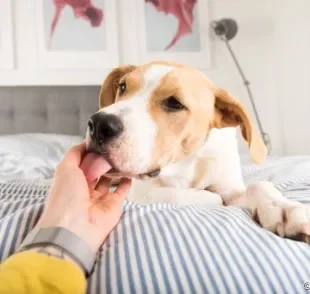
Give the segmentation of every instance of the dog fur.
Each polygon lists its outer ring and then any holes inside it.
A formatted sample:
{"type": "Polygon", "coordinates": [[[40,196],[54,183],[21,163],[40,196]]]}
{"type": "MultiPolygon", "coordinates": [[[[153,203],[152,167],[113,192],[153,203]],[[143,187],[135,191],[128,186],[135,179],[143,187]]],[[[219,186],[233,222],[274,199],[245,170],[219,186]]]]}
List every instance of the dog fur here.
{"type": "MultiPolygon", "coordinates": [[[[247,112],[240,102],[225,90],[217,88],[202,72],[184,65],[158,61],[139,66],[131,65],[115,68],[104,81],[100,93],[100,112],[119,115],[125,127],[123,134],[105,146],[105,155],[119,172],[105,175],[112,178],[127,176],[133,178],[133,184],[127,199],[136,203],[145,204],[160,202],[173,204],[179,207],[187,205],[233,205],[249,209],[254,219],[264,228],[277,234],[282,237],[286,237],[310,243],[310,207],[287,199],[269,182],[259,182],[246,187],[243,182],[236,136],[237,127],[240,127],[243,137],[247,142],[253,162],[262,163],[266,156],[266,149],[247,112]],[[163,106],[169,97],[176,97],[185,108],[178,111],[167,111],[163,106]],[[119,86],[126,83],[125,93],[120,92],[119,86]],[[152,178],[152,170],[160,170],[159,174],[152,178]]],[[[95,146],[87,132],[86,140],[88,148],[95,146]]]]}

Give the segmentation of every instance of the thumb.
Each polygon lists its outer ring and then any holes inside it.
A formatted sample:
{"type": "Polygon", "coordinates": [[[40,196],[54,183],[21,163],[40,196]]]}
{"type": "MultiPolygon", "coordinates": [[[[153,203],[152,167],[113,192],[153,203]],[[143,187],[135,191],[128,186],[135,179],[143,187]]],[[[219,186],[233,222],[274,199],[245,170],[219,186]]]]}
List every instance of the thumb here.
{"type": "Polygon", "coordinates": [[[65,155],[62,161],[63,166],[64,165],[67,164],[65,165],[79,166],[85,153],[86,147],[85,142],[81,142],[83,143],[74,146],[69,149],[65,155]]]}

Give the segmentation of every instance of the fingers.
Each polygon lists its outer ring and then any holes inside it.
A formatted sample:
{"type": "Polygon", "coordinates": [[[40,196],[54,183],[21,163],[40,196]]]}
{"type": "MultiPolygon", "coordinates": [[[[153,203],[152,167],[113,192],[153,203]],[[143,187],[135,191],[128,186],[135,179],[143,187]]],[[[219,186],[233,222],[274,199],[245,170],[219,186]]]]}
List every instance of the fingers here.
{"type": "Polygon", "coordinates": [[[86,150],[86,146],[85,141],[84,142],[78,145],[73,146],[66,154],[61,163],[63,164],[75,166],[79,166],[81,162],[86,150]]]}
{"type": "Polygon", "coordinates": [[[110,188],[111,179],[109,179],[105,177],[101,177],[96,187],[96,191],[97,191],[102,195],[104,195],[108,193],[110,188]]]}
{"type": "Polygon", "coordinates": [[[118,195],[121,199],[121,200],[125,200],[131,187],[131,179],[125,178],[123,178],[120,183],[118,187],[117,187],[113,193],[118,195]]]}
{"type": "Polygon", "coordinates": [[[115,215],[118,215],[119,211],[121,208],[125,199],[127,196],[131,186],[131,180],[129,179],[122,179],[119,186],[117,187],[113,193],[108,193],[109,187],[109,183],[106,182],[110,180],[104,178],[100,186],[101,191],[107,191],[101,196],[103,197],[98,198],[98,202],[96,204],[97,207],[99,207],[107,213],[107,212],[115,215]]]}

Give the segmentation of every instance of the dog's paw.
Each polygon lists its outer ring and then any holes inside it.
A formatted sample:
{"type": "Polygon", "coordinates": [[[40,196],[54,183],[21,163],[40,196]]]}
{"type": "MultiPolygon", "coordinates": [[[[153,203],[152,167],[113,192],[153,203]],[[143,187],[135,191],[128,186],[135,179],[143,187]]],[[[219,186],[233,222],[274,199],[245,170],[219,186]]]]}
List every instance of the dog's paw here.
{"type": "Polygon", "coordinates": [[[281,192],[274,188],[272,184],[268,183],[259,183],[261,184],[254,185],[255,193],[265,193],[264,201],[258,201],[255,208],[253,210],[253,218],[264,228],[275,233],[279,236],[305,242],[310,244],[310,206],[286,199],[282,196],[281,192]]]}

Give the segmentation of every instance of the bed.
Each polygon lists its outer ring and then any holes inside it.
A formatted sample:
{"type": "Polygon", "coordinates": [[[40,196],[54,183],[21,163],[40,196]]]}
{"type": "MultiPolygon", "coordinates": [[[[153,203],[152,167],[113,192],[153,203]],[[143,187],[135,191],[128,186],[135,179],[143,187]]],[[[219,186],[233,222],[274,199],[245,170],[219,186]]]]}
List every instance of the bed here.
{"type": "MultiPolygon", "coordinates": [[[[252,221],[248,211],[234,207],[217,207],[189,206],[178,209],[172,205],[162,204],[142,205],[126,202],[124,206],[124,215],[116,229],[112,232],[100,251],[94,273],[88,283],[88,293],[259,293],[309,293],[307,286],[310,281],[310,246],[304,243],[281,238],[263,229],[252,221]]],[[[37,221],[42,212],[54,169],[63,156],[66,150],[83,139],[80,135],[41,133],[24,133],[20,134],[0,136],[0,262],[5,259],[14,252],[37,221]]],[[[248,184],[260,180],[270,180],[289,198],[310,204],[310,157],[269,157],[263,166],[254,166],[246,155],[242,160],[244,180],[248,184]]]]}

